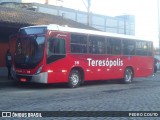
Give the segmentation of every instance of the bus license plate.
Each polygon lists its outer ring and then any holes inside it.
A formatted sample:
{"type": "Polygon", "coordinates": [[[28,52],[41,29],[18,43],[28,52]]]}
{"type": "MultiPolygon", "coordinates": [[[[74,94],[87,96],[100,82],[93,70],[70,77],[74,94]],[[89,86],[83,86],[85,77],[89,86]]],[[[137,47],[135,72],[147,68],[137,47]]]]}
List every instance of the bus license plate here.
{"type": "Polygon", "coordinates": [[[27,79],[25,78],[20,78],[20,81],[23,82],[27,82],[27,79]]]}

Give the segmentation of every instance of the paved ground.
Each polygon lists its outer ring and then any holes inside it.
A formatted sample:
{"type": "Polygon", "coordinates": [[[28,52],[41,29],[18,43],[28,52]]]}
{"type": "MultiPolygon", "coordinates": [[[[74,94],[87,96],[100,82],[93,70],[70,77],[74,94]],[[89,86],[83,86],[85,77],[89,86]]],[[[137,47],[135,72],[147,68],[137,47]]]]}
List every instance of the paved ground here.
{"type": "MultiPolygon", "coordinates": [[[[70,89],[65,86],[61,84],[55,85],[28,84],[15,84],[10,80],[6,80],[6,78],[0,78],[0,111],[160,111],[160,73],[155,74],[157,75],[147,78],[135,79],[132,84],[122,84],[115,82],[107,82],[103,81],[99,82],[91,82],[87,83],[80,87],[75,89],[70,89]]],[[[125,118],[124,117],[118,118],[105,117],[97,118],[88,117],[74,118],[58,118],[60,117],[54,119],[65,120],[76,119],[74,120],[84,119],[82,120],[89,119],[94,119],[92,120],[101,119],[141,119],[145,119],[149,120],[154,119],[160,119],[160,118],[133,118],[135,117],[125,118]]],[[[48,119],[53,119],[53,118],[45,118],[48,119]]]]}
{"type": "MultiPolygon", "coordinates": [[[[14,85],[15,85],[13,80],[8,80],[6,76],[2,75],[4,76],[0,76],[0,88],[4,88],[7,87],[7,88],[11,86],[14,87],[14,85]]],[[[160,72],[159,70],[156,74],[150,77],[144,78],[136,78],[136,80],[160,80],[160,72]]],[[[102,84],[106,82],[107,84],[108,82],[109,81],[103,81],[105,82],[97,82],[100,84],[102,84]]],[[[92,83],[90,84],[94,84],[92,85],[96,84],[98,83],[90,82],[92,83]]],[[[59,83],[58,87],[62,86],[60,84],[59,83]]],[[[110,83],[115,83],[111,81],[110,81],[109,82],[110,83]]],[[[89,83],[85,84],[86,85],[89,83]]],[[[56,84],[55,86],[57,86],[56,84]]]]}

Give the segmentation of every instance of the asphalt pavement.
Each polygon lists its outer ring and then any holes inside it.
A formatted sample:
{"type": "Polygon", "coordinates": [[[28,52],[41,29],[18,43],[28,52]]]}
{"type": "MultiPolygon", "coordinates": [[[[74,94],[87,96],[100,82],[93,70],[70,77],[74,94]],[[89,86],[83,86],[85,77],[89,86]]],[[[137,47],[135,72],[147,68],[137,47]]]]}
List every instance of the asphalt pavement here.
{"type": "MultiPolygon", "coordinates": [[[[151,111],[155,112],[160,110],[160,71],[153,76],[145,78],[135,78],[132,84],[124,84],[105,82],[101,81],[97,83],[92,82],[91,84],[86,83],[78,88],[74,89],[68,89],[60,84],[57,88],[57,85],[52,86],[48,85],[44,85],[30,84],[20,85],[22,84],[16,85],[14,84],[13,80],[8,80],[7,77],[0,77],[0,96],[4,96],[0,100],[0,110],[3,111],[69,111],[126,111],[151,111]]],[[[54,118],[47,118],[45,119],[71,120],[71,119],[76,120],[87,120],[85,119],[97,120],[98,117],[92,118],[94,117],[85,117],[87,118],[80,117],[70,118],[72,117],[65,118],[58,117],[54,118]]],[[[113,117],[113,118],[110,117],[107,119],[112,120],[122,119],[127,120],[135,120],[139,119],[138,117],[122,118],[113,117]]],[[[144,117],[143,120],[158,120],[160,117],[153,117],[155,118],[148,117],[144,117]]],[[[100,120],[106,120],[106,117],[101,117],[100,120]]]]}

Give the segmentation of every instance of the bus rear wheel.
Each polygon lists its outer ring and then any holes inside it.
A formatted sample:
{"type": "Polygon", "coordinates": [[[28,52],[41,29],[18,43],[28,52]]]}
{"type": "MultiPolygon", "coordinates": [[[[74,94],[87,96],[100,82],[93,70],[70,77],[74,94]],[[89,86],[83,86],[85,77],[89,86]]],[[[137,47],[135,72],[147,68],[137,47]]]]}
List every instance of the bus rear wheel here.
{"type": "Polygon", "coordinates": [[[127,84],[132,82],[133,78],[133,70],[130,68],[126,68],[124,74],[123,83],[127,84]]]}
{"type": "Polygon", "coordinates": [[[68,86],[68,87],[73,88],[75,88],[79,86],[81,82],[81,75],[79,71],[75,69],[71,70],[69,77],[68,86]]]}

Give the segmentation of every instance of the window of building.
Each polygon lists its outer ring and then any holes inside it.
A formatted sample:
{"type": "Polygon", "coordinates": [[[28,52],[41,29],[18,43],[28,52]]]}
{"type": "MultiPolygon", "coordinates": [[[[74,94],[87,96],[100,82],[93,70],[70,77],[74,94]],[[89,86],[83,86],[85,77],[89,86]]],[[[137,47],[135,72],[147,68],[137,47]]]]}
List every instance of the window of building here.
{"type": "Polygon", "coordinates": [[[104,37],[94,36],[90,36],[89,39],[89,53],[96,54],[105,54],[105,38],[104,37]]]}
{"type": "Polygon", "coordinates": [[[87,35],[83,35],[73,34],[71,36],[71,52],[74,53],[87,53],[87,35]]]}
{"type": "Polygon", "coordinates": [[[107,54],[121,55],[119,54],[121,54],[121,39],[119,38],[107,38],[107,54]]]}
{"type": "Polygon", "coordinates": [[[123,54],[126,55],[135,55],[135,41],[133,40],[134,41],[128,40],[123,40],[122,44],[123,50],[123,54]]]}

